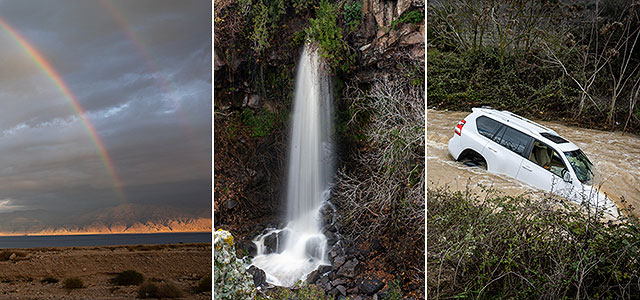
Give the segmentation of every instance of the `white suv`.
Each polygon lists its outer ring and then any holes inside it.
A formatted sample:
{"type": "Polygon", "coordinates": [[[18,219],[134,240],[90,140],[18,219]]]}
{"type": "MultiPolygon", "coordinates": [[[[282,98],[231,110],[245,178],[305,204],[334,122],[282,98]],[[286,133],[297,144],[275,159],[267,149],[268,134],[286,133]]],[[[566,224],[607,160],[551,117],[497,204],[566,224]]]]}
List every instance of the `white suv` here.
{"type": "Polygon", "coordinates": [[[454,135],[448,143],[448,150],[452,157],[469,165],[483,165],[490,172],[506,174],[534,187],[557,194],[578,202],[587,201],[614,216],[618,215],[617,207],[608,199],[593,188],[593,165],[579,147],[558,135],[555,131],[507,111],[500,111],[489,108],[473,108],[471,114],[457,124],[454,135]]]}

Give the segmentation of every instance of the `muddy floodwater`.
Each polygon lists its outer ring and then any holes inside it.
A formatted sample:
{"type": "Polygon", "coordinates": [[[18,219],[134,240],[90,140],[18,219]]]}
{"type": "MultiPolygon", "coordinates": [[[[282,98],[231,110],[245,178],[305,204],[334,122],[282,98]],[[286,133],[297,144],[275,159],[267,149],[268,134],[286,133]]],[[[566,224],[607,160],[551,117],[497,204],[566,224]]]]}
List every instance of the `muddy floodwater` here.
{"type": "MultiPolygon", "coordinates": [[[[601,186],[600,190],[604,192],[620,207],[621,196],[635,208],[635,214],[640,215],[640,145],[640,137],[627,133],[623,136],[620,132],[611,132],[580,128],[564,125],[556,122],[535,121],[554,130],[580,147],[594,164],[596,169],[595,186],[601,186]]],[[[439,111],[428,109],[427,114],[427,183],[429,187],[447,185],[453,190],[464,190],[468,187],[474,192],[481,195],[485,193],[481,186],[493,188],[506,195],[514,195],[527,194],[537,197],[541,194],[538,190],[507,176],[489,173],[485,170],[477,167],[470,167],[455,161],[448,153],[447,146],[449,139],[453,136],[455,127],[458,122],[467,116],[470,112],[451,112],[439,111]]]]}

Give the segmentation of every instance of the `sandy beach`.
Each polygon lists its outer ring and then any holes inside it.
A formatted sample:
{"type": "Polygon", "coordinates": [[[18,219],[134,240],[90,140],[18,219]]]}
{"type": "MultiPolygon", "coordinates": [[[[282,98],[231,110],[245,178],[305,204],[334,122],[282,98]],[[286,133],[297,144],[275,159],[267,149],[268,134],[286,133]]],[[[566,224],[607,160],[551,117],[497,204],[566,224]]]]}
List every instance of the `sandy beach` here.
{"type": "Polygon", "coordinates": [[[211,244],[199,244],[153,245],[83,247],[16,249],[0,249],[0,299],[135,299],[138,294],[139,286],[116,286],[108,281],[118,273],[127,270],[134,270],[143,274],[145,278],[160,285],[164,282],[172,284],[180,289],[183,295],[182,299],[211,299],[211,292],[197,293],[193,291],[203,277],[211,273],[211,244]],[[83,288],[68,290],[63,287],[63,280],[77,276],[84,284],[83,288]],[[58,279],[58,283],[42,283],[42,279],[52,277],[58,279]]]}

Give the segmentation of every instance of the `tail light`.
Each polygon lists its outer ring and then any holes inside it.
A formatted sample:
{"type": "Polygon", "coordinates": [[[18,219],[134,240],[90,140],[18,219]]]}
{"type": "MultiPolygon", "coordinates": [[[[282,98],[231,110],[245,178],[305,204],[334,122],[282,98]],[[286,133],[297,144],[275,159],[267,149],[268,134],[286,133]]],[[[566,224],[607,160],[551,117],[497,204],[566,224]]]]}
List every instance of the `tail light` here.
{"type": "Polygon", "coordinates": [[[461,134],[462,127],[465,125],[466,121],[464,119],[462,120],[457,124],[455,129],[455,133],[460,136],[461,134]]]}

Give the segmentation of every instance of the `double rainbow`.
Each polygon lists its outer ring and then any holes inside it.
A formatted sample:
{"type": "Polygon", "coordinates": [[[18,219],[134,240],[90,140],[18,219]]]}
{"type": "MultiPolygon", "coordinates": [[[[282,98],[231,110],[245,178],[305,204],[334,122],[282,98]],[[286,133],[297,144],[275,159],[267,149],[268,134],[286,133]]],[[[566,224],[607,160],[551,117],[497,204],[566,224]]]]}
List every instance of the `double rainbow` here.
{"type": "Polygon", "coordinates": [[[113,182],[114,187],[117,193],[122,200],[126,200],[123,190],[122,183],[116,172],[112,161],[103,143],[91,122],[87,117],[84,110],[59,74],[55,70],[42,54],[37,51],[30,43],[3,19],[0,16],[0,28],[9,34],[37,64],[46,74],[55,85],[62,93],[71,105],[75,113],[81,121],[96,147],[100,157],[107,171],[113,182]]]}

